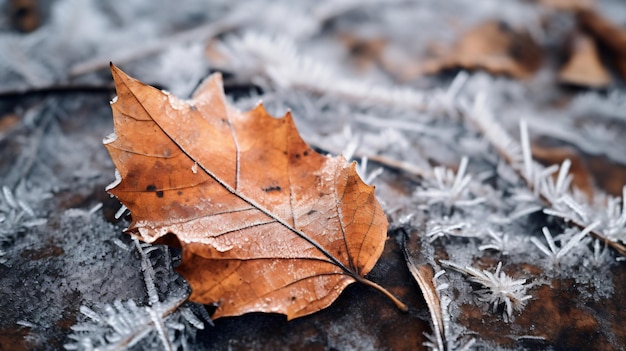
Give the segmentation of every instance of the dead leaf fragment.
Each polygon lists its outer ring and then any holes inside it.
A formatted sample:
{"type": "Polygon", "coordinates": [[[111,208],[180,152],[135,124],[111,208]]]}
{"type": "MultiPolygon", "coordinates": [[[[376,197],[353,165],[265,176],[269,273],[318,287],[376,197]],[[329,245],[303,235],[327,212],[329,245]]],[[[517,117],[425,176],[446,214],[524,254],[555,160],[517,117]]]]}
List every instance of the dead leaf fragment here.
{"type": "Polygon", "coordinates": [[[433,340],[437,350],[445,350],[445,334],[443,313],[439,296],[433,281],[434,275],[432,267],[426,264],[422,264],[418,265],[413,259],[407,248],[407,239],[405,236],[403,248],[404,256],[409,270],[414,279],[418,284],[429,310],[431,318],[431,325],[433,333],[433,340]]]}
{"type": "Polygon", "coordinates": [[[604,67],[602,63],[597,49],[595,43],[592,38],[585,34],[579,33],[574,37],[571,52],[571,56],[564,66],[558,74],[559,80],[563,83],[580,86],[599,88],[608,86],[611,82],[611,78],[608,72],[604,67]]]}
{"type": "Polygon", "coordinates": [[[577,12],[577,18],[582,28],[590,33],[596,40],[607,48],[611,53],[615,65],[623,79],[626,79],[626,29],[609,21],[599,13],[592,9],[587,9],[577,12]]]}
{"type": "Polygon", "coordinates": [[[442,56],[438,56],[422,61],[422,74],[434,74],[446,69],[461,68],[470,70],[483,69],[494,74],[503,74],[522,79],[530,77],[541,65],[541,50],[538,44],[526,32],[513,29],[503,22],[495,22],[489,21],[481,24],[469,30],[455,45],[448,53],[442,56]]]}
{"type": "Polygon", "coordinates": [[[282,118],[272,118],[261,105],[250,111],[241,113],[226,103],[220,74],[212,75],[198,89],[190,101],[184,101],[133,79],[111,65],[118,96],[112,105],[116,133],[104,140],[120,178],[106,189],[130,209],[133,220],[127,231],[147,242],[154,242],[168,233],[176,234],[182,248],[182,263],[178,270],[193,288],[190,300],[201,303],[219,303],[214,318],[238,315],[250,312],[271,312],[284,314],[290,319],[313,313],[330,305],[346,286],[356,281],[375,287],[395,300],[387,291],[363,277],[374,267],[383,250],[388,222],[374,194],[374,188],[364,183],[357,175],[354,163],[349,165],[343,157],[325,157],[312,150],[300,137],[289,112],[282,118]]]}
{"type": "Polygon", "coordinates": [[[595,10],[591,9],[585,9],[587,10],[582,10],[577,13],[577,18],[582,28],[589,32],[598,40],[607,46],[618,55],[626,55],[626,29],[618,25],[611,22],[595,10]]]}

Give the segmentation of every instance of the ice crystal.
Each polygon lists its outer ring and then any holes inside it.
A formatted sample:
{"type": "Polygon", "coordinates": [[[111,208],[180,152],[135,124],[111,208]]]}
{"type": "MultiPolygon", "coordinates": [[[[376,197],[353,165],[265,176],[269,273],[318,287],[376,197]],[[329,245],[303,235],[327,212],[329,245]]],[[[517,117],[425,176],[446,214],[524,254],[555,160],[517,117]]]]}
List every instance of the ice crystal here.
{"type": "Polygon", "coordinates": [[[235,71],[242,77],[247,77],[249,81],[266,86],[275,84],[278,88],[287,90],[292,88],[305,90],[320,94],[337,96],[354,103],[366,104],[370,106],[378,104],[389,106],[401,106],[420,110],[424,108],[425,96],[418,91],[409,88],[389,87],[377,85],[370,85],[344,78],[334,70],[311,57],[302,55],[298,51],[294,42],[289,38],[284,36],[259,34],[258,32],[248,32],[242,36],[231,36],[221,43],[220,49],[222,54],[227,58],[228,64],[225,68],[235,71]]]}
{"type": "Polygon", "coordinates": [[[65,344],[65,350],[110,350],[129,349],[141,342],[145,345],[170,350],[183,349],[187,351],[186,342],[181,339],[191,337],[183,333],[192,333],[196,329],[204,329],[204,323],[187,307],[180,307],[184,301],[173,299],[156,306],[139,306],[134,300],[124,301],[117,300],[112,304],[106,304],[95,310],[82,305],[79,312],[88,318],[85,322],[79,323],[72,327],[73,333],[69,337],[72,341],[65,344]]]}
{"type": "MultiPolygon", "coordinates": [[[[26,228],[38,226],[45,224],[48,221],[44,218],[38,217],[29,203],[33,201],[23,182],[18,187],[15,194],[6,186],[2,186],[2,191],[0,195],[0,242],[9,240],[9,238],[17,232],[26,228]]],[[[47,194],[38,198],[39,201],[44,200],[50,196],[47,194]]],[[[39,190],[36,188],[35,192],[39,195],[39,190]]]]}
{"type": "Polygon", "coordinates": [[[378,167],[368,173],[367,166],[368,168],[368,158],[365,156],[363,156],[358,164],[357,168],[357,172],[366,184],[372,184],[373,181],[385,171],[382,167],[378,167]]]}
{"type": "Polygon", "coordinates": [[[459,206],[457,207],[472,206],[485,201],[485,199],[480,197],[470,197],[468,188],[472,176],[465,174],[468,162],[468,158],[463,156],[456,174],[451,170],[444,167],[435,167],[433,171],[434,177],[434,184],[428,184],[432,186],[417,191],[415,196],[428,198],[428,203],[431,204],[441,203],[448,207],[459,206]]]}
{"type": "Polygon", "coordinates": [[[560,238],[561,246],[557,247],[554,239],[547,227],[543,227],[542,230],[548,245],[547,247],[536,238],[534,236],[529,240],[536,246],[548,257],[552,260],[553,264],[558,265],[565,256],[577,246],[579,246],[584,238],[601,223],[595,222],[588,226],[578,233],[573,235],[569,235],[570,239],[565,242],[565,240],[560,238]]]}
{"type": "MultiPolygon", "coordinates": [[[[178,287],[170,288],[165,301],[161,301],[155,280],[159,276],[149,257],[149,253],[156,250],[163,250],[167,252],[168,248],[159,248],[149,244],[141,244],[137,239],[133,239],[135,246],[141,257],[141,263],[146,291],[148,296],[148,306],[139,305],[133,299],[126,301],[116,300],[111,304],[103,304],[95,310],[84,305],[80,307],[80,313],[87,317],[86,321],[77,324],[72,327],[73,333],[69,337],[72,341],[64,345],[67,350],[109,350],[128,349],[138,344],[161,348],[167,350],[189,350],[188,339],[195,337],[195,330],[204,328],[204,323],[195,315],[199,312],[211,324],[210,318],[202,306],[196,307],[192,304],[186,302],[188,293],[186,287],[178,287]]],[[[167,265],[165,273],[171,275],[171,268],[169,264],[169,255],[165,255],[164,260],[167,265]]],[[[121,248],[128,249],[122,242],[121,248]]]]}
{"type": "Polygon", "coordinates": [[[484,244],[479,246],[479,250],[494,250],[504,253],[502,254],[507,254],[509,249],[509,238],[508,234],[500,232],[495,232],[491,229],[486,230],[490,240],[490,243],[484,244]]]}
{"type": "Polygon", "coordinates": [[[617,90],[613,90],[607,94],[594,91],[587,92],[580,95],[575,98],[569,108],[571,111],[575,111],[581,115],[594,115],[602,118],[619,119],[626,119],[623,112],[626,107],[626,95],[624,92],[617,90]]]}
{"type": "Polygon", "coordinates": [[[465,330],[458,330],[452,327],[452,322],[449,309],[452,301],[450,297],[444,292],[447,292],[449,287],[448,283],[438,281],[447,271],[441,270],[433,275],[432,283],[435,288],[435,292],[439,300],[439,306],[441,314],[441,326],[437,325],[433,320],[433,334],[423,333],[428,340],[422,344],[429,349],[434,351],[457,350],[469,350],[471,346],[475,344],[476,339],[472,338],[467,338],[464,334],[465,330]]]}
{"type": "Polygon", "coordinates": [[[102,203],[99,203],[87,210],[79,208],[72,208],[65,211],[65,215],[69,217],[81,217],[85,219],[87,219],[94,214],[99,211],[102,207],[102,203]]]}
{"type": "Polygon", "coordinates": [[[494,273],[487,270],[479,270],[469,266],[464,267],[450,261],[444,260],[439,261],[445,266],[455,270],[469,277],[470,281],[481,285],[485,288],[474,291],[478,295],[478,299],[491,305],[494,313],[500,305],[504,305],[504,311],[503,316],[505,321],[511,321],[513,317],[513,311],[522,311],[527,301],[533,297],[525,294],[529,287],[526,283],[526,279],[513,279],[501,270],[503,263],[499,262],[494,273]]]}
{"type": "Polygon", "coordinates": [[[604,222],[604,229],[603,231],[609,239],[626,243],[626,184],[622,189],[622,198],[610,197],[607,200],[606,210],[605,214],[606,218],[604,222]],[[620,201],[621,203],[621,210],[620,207],[620,201]]]}
{"type": "Polygon", "coordinates": [[[468,223],[455,223],[457,224],[445,225],[446,226],[439,225],[435,225],[428,231],[427,231],[425,235],[431,242],[435,240],[440,237],[447,236],[464,236],[462,229],[466,227],[468,223]]]}

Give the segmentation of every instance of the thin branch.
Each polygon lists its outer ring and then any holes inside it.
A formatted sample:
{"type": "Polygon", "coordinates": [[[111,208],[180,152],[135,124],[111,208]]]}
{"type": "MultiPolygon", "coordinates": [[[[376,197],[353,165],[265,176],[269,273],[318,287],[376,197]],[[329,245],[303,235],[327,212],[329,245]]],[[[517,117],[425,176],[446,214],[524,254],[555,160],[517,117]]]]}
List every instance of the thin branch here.
{"type": "Polygon", "coordinates": [[[13,99],[36,95],[61,94],[86,93],[111,93],[115,91],[114,84],[90,85],[62,85],[56,84],[48,86],[31,88],[20,90],[4,90],[0,91],[0,99],[13,99]]]}

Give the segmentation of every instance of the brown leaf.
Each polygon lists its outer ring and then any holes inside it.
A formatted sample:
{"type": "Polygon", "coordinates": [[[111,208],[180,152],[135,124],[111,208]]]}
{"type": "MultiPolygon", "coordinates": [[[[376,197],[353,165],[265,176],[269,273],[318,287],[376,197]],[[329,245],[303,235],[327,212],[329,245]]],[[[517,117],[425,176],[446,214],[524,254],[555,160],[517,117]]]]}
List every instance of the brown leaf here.
{"type": "Polygon", "coordinates": [[[407,239],[405,236],[403,248],[404,256],[409,270],[414,279],[418,284],[429,310],[431,318],[431,324],[434,340],[438,350],[445,350],[445,341],[444,318],[440,299],[433,281],[434,275],[432,267],[427,264],[417,264],[413,259],[407,248],[407,239]]]}
{"type": "Polygon", "coordinates": [[[495,74],[503,74],[518,78],[529,78],[541,65],[541,49],[528,33],[516,30],[503,23],[493,22],[485,22],[480,25],[468,31],[447,54],[429,59],[422,63],[422,74],[432,74],[446,69],[459,68],[472,70],[483,69],[495,74]]]}
{"type": "Polygon", "coordinates": [[[346,286],[356,281],[372,286],[394,299],[385,289],[362,277],[371,270],[381,255],[386,237],[387,219],[374,195],[374,188],[364,183],[357,175],[354,163],[348,164],[343,157],[325,157],[313,150],[300,138],[290,114],[278,119],[269,115],[261,105],[243,114],[227,104],[222,88],[220,75],[213,75],[198,88],[191,101],[184,101],[139,82],[111,65],[118,96],[112,106],[116,133],[104,141],[119,173],[119,179],[107,189],[131,210],[133,220],[127,231],[148,242],[153,242],[170,232],[176,235],[182,247],[182,263],[178,270],[193,288],[190,300],[201,303],[219,303],[214,318],[244,314],[248,312],[272,312],[285,314],[290,319],[313,313],[330,305],[346,286]]]}
{"type": "Polygon", "coordinates": [[[591,9],[585,9],[577,12],[577,18],[582,28],[589,32],[593,37],[610,51],[615,65],[623,79],[626,79],[626,29],[609,21],[595,10],[591,9]]]}
{"type": "Polygon", "coordinates": [[[600,59],[595,43],[591,37],[581,33],[577,33],[573,40],[570,58],[558,74],[559,80],[563,83],[579,86],[583,86],[599,88],[608,86],[611,82],[611,78],[608,72],[604,67],[600,59]]]}
{"type": "Polygon", "coordinates": [[[609,21],[603,16],[593,9],[586,9],[578,12],[577,17],[582,27],[617,54],[626,55],[626,29],[609,21]]]}

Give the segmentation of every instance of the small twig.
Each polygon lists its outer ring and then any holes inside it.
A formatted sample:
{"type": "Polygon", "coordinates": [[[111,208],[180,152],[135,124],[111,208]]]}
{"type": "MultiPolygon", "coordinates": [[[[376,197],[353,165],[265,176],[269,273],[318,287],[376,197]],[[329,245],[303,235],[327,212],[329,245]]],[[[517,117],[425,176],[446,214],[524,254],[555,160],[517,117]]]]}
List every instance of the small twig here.
{"type": "Polygon", "coordinates": [[[396,306],[400,310],[403,312],[408,312],[408,306],[402,302],[396,297],[387,290],[374,282],[362,277],[358,275],[354,275],[353,278],[358,282],[371,287],[380,292],[390,299],[396,306]]]}
{"type": "Polygon", "coordinates": [[[53,85],[42,87],[31,88],[22,90],[8,90],[0,91],[0,99],[12,99],[35,95],[61,94],[84,93],[109,93],[114,91],[115,89],[113,84],[105,84],[101,85],[53,85]]]}

